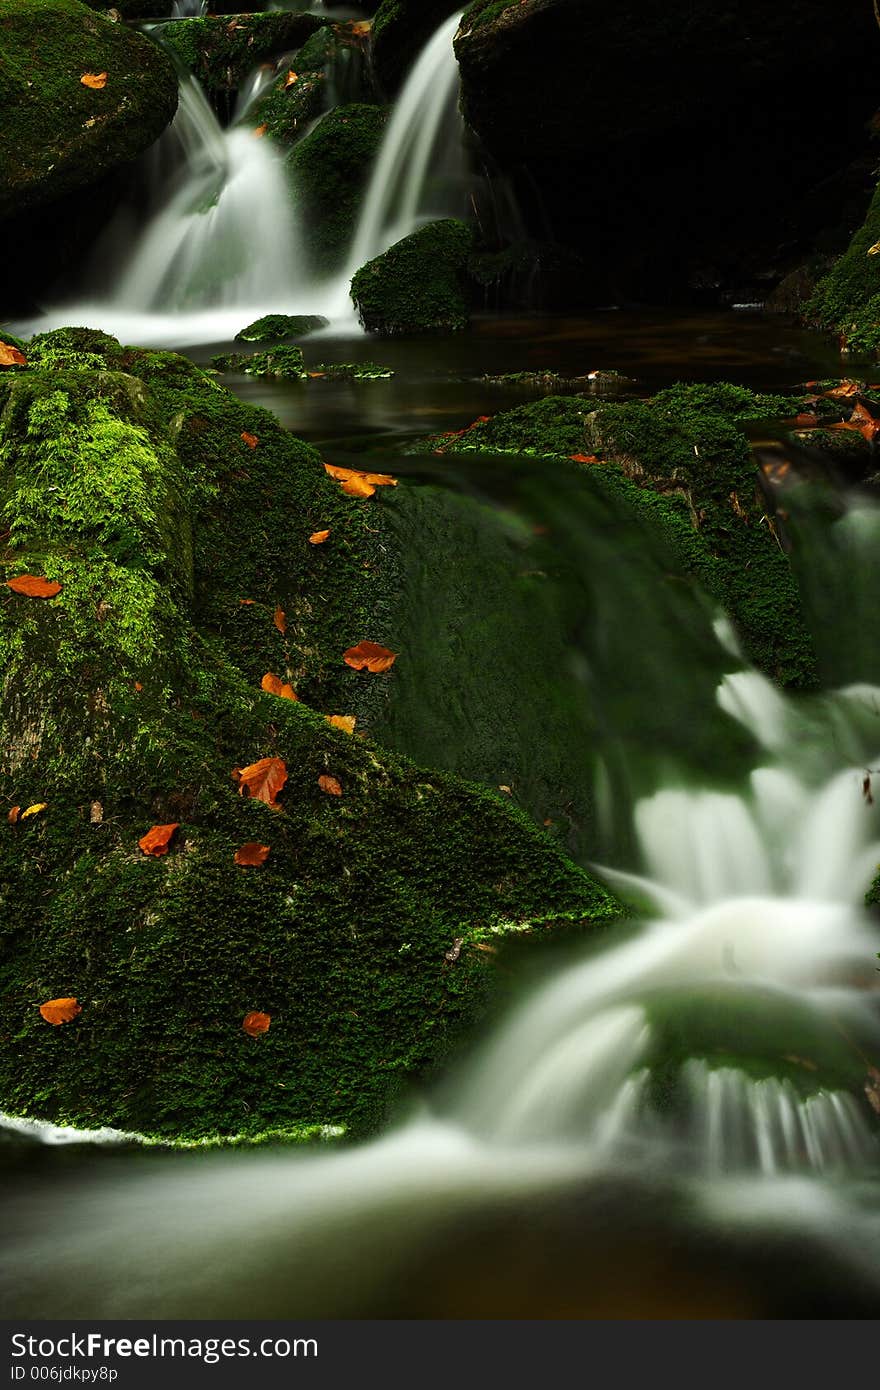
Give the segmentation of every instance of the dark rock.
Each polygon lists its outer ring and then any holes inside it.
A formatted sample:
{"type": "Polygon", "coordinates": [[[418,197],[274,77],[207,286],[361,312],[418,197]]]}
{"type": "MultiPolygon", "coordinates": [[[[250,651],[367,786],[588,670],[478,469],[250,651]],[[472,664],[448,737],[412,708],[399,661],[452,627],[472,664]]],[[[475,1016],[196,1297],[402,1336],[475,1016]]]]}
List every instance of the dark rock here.
{"type": "Polygon", "coordinates": [[[353,104],[330,111],[292,150],[288,163],[295,189],[298,207],[313,264],[317,270],[330,271],[342,263],[353,235],[362,197],[387,119],[385,108],[367,104],[353,104]]]}
{"type": "Polygon", "coordinates": [[[368,331],[384,335],[457,331],[466,327],[469,319],[466,269],[473,242],[473,233],[467,225],[451,219],[427,224],[360,269],[352,280],[351,295],[363,325],[368,331]]]}
{"type": "Polygon", "coordinates": [[[422,49],[442,22],[462,7],[461,0],[383,0],[376,13],[372,28],[372,49],[374,69],[381,88],[389,96],[396,93],[422,49]]]}
{"type": "Polygon", "coordinates": [[[278,57],[287,51],[299,48],[325,23],[320,17],[306,13],[267,12],[252,14],[238,14],[230,18],[211,16],[180,20],[160,26],[155,32],[183,66],[195,75],[211,99],[216,102],[233,94],[257,65],[278,57]]]}

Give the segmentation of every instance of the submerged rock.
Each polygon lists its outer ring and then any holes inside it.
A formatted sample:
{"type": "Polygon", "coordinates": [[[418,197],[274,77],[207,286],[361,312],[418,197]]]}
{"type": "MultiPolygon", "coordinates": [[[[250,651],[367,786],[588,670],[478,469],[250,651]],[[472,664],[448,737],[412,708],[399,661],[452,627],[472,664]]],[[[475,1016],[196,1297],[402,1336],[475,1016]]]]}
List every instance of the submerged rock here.
{"type": "Polygon", "coordinates": [[[236,336],[236,341],[255,342],[277,342],[285,339],[304,336],[329,325],[329,320],[319,315],[301,315],[297,316],[276,314],[264,316],[240,331],[236,336]]]}
{"type": "Polygon", "coordinates": [[[352,281],[351,296],[366,331],[386,336],[411,333],[453,332],[465,328],[469,320],[467,289],[467,263],[473,244],[473,232],[465,223],[450,219],[428,224],[397,243],[382,255],[369,262],[357,272],[352,281]]]}
{"type": "Polygon", "coordinates": [[[341,659],[351,644],[385,635],[378,614],[386,531],[381,504],[347,497],[326,474],[320,456],[259,408],[243,404],[181,356],[123,348],[99,332],[68,330],[33,341],[29,367],[0,377],[6,580],[27,572],[61,586],[48,599],[12,592],[0,609],[2,780],[8,805],[42,810],[2,818],[0,924],[4,946],[0,1104],[9,1112],[87,1127],[108,1126],[169,1138],[299,1131],[317,1123],[364,1129],[378,1122],[400,1084],[438,1062],[482,1004],[492,978],[486,941],[555,919],[606,921],[618,910],[609,896],[497,796],[417,767],[327,723],[327,715],[360,715],[381,677],[354,672],[341,659]],[[283,761],[288,778],[272,805],[240,795],[241,770],[265,758],[283,761]],[[76,997],[80,1013],[53,1027],[38,1012],[47,1000],[76,997]],[[146,854],[139,843],[152,826],[173,827],[166,854],[146,854]],[[234,857],[245,844],[269,847],[263,863],[245,868],[234,857]],[[298,702],[265,689],[266,672],[296,688],[298,702]],[[318,530],[331,532],[328,545],[309,544],[318,530]]]}

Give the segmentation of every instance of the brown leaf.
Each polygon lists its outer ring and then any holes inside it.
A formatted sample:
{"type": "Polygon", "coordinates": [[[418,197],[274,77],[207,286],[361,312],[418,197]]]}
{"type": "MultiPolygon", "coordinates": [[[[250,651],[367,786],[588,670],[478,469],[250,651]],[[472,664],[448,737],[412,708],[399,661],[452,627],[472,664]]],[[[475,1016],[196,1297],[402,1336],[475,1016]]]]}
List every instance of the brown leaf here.
{"type": "Polygon", "coordinates": [[[48,1001],[40,1005],[39,1011],[44,1020],[54,1026],[59,1026],[74,1019],[82,1011],[76,997],[63,997],[48,1001]]]}
{"type": "Polygon", "coordinates": [[[254,449],[256,448],[259,442],[259,437],[246,431],[243,431],[240,436],[243,441],[249,448],[254,449]]]}
{"type": "Polygon", "coordinates": [[[332,796],[341,797],[343,794],[341,783],[335,777],[328,775],[321,775],[318,779],[318,784],[321,790],[327,794],[332,796]]]}
{"type": "Polygon", "coordinates": [[[243,1020],[242,1028],[250,1037],[257,1037],[269,1031],[272,1016],[262,1012],[254,1011],[248,1013],[243,1020]]]}
{"type": "Polygon", "coordinates": [[[106,71],[99,74],[86,73],[81,76],[80,81],[83,86],[95,90],[101,90],[105,88],[108,76],[106,71]]]}
{"type": "Polygon", "coordinates": [[[329,529],[328,530],[318,531],[314,532],[309,538],[310,545],[320,545],[326,542],[331,533],[329,529]]]}
{"type": "Polygon", "coordinates": [[[378,486],[397,486],[397,480],[390,475],[364,472],[345,468],[325,463],[325,471],[333,478],[341,483],[343,492],[351,496],[368,497],[373,495],[378,486]]]}
{"type": "Polygon", "coordinates": [[[285,636],[287,629],[286,615],[283,609],[279,607],[274,610],[273,621],[274,625],[281,634],[285,636]]]}
{"type": "Polygon", "coordinates": [[[344,652],[343,661],[354,670],[366,670],[372,673],[382,673],[388,671],[397,659],[397,654],[384,647],[370,641],[363,641],[344,652]]]}
{"type": "Polygon", "coordinates": [[[40,814],[48,808],[48,803],[35,803],[22,812],[20,818],[22,821],[26,819],[40,814]]]}
{"type": "Polygon", "coordinates": [[[103,824],[103,806],[99,801],[95,800],[90,803],[90,810],[89,819],[91,824],[103,824]]]}
{"type": "Polygon", "coordinates": [[[252,606],[255,604],[255,600],[251,599],[240,599],[239,602],[240,606],[252,606]]]}
{"type": "Polygon", "coordinates": [[[179,823],[171,823],[162,825],[155,825],[137,842],[144,854],[156,857],[161,857],[168,853],[170,842],[176,831],[179,827],[179,823]]]}
{"type": "Polygon", "coordinates": [[[598,456],[590,454],[589,455],[577,453],[569,456],[572,461],[588,464],[595,464],[600,462],[598,456]]]}
{"type": "Polygon", "coordinates": [[[838,386],[823,393],[825,397],[833,399],[844,399],[859,395],[859,387],[858,383],[848,380],[844,380],[838,386]]]}
{"type": "Polygon", "coordinates": [[[332,715],[326,717],[327,722],[332,726],[348,734],[353,734],[357,720],[356,716],[350,716],[332,715]]]}
{"type": "Polygon", "coordinates": [[[298,701],[298,697],[290,684],[282,682],[279,677],[271,673],[267,673],[262,677],[261,687],[266,692],[291,701],[298,701]]]}
{"type": "Polygon", "coordinates": [[[6,585],[14,592],[32,597],[43,598],[53,597],[61,591],[62,586],[59,582],[49,580],[42,576],[26,575],[17,576],[6,581],[6,585]]]}
{"type": "Polygon", "coordinates": [[[234,860],[237,865],[253,867],[263,865],[270,852],[270,847],[256,842],[247,842],[235,852],[234,860]]]}
{"type": "Polygon", "coordinates": [[[8,813],[7,817],[9,824],[15,824],[20,820],[21,808],[19,804],[11,807],[8,813]]]}
{"type": "Polygon", "coordinates": [[[256,138],[263,138],[267,132],[268,127],[266,123],[263,123],[253,130],[252,134],[256,138]]]}
{"type": "Polygon", "coordinates": [[[15,365],[26,365],[27,361],[25,354],[15,347],[4,342],[0,341],[0,367],[7,367],[15,365]]]}
{"type": "Polygon", "coordinates": [[[794,420],[795,427],[803,429],[812,429],[818,426],[819,422],[819,417],[814,413],[805,412],[797,415],[794,420]]]}
{"type": "Polygon", "coordinates": [[[284,90],[288,90],[292,86],[299,80],[297,73],[291,69],[288,71],[284,86],[284,90]]]}
{"type": "Polygon", "coordinates": [[[363,476],[355,475],[341,483],[341,490],[348,496],[363,498],[368,498],[375,495],[376,487],[363,476]]]}
{"type": "Polygon", "coordinates": [[[277,795],[283,789],[288,777],[286,765],[282,759],[268,756],[243,769],[233,769],[232,775],[239,787],[240,795],[259,800],[273,808],[277,808],[277,795]]]}

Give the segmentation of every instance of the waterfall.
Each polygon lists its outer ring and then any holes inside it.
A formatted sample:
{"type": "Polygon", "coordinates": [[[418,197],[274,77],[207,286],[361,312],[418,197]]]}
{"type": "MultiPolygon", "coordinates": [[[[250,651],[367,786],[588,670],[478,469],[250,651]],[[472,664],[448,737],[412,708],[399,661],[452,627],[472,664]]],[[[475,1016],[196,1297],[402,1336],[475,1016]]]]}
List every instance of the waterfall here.
{"type": "Polygon", "coordinates": [[[205,13],[207,9],[207,0],[174,0],[172,11],[172,18],[179,18],[198,17],[205,13]]]}

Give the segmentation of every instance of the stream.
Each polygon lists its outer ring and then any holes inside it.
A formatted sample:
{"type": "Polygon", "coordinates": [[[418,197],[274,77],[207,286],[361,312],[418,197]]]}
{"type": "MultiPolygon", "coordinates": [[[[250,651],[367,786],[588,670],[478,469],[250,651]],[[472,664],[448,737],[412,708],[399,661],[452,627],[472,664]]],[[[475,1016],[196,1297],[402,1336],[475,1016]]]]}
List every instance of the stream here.
{"type": "MultiPolygon", "coordinates": [[[[632,917],[597,940],[569,939],[499,966],[506,980],[496,1014],[435,1083],[409,1098],[389,1130],[368,1143],[172,1152],[109,1132],[91,1135],[10,1119],[0,1131],[5,1241],[0,1280],[7,1316],[75,1317],[780,1318],[875,1316],[880,1305],[880,1089],[868,1094],[880,1054],[879,930],[863,899],[880,863],[880,814],[863,784],[880,765],[880,669],[866,621],[880,602],[880,513],[868,495],[834,492],[835,508],[805,507],[792,559],[825,680],[820,693],[786,696],[742,659],[727,618],[695,586],[677,581],[638,519],[590,483],[589,470],[555,470],[529,459],[402,452],[420,438],[535,398],[535,391],[485,381],[508,371],[619,371],[641,396],[677,380],[727,380],[776,391],[841,370],[832,346],[812,334],[753,312],[603,310],[584,318],[478,315],[470,334],[425,340],[368,340],[353,321],[344,292],[351,264],[330,284],[296,280],[297,227],[266,143],[220,126],[189,78],[170,163],[158,160],[151,215],[127,256],[110,255],[100,291],[88,266],[74,295],[19,332],[82,321],[135,342],[176,348],[204,364],[259,312],[326,313],[331,326],[302,342],[306,363],[374,360],[396,373],[390,380],[273,382],[230,374],[224,384],[267,408],[332,462],[393,471],[411,497],[394,638],[407,657],[370,730],[378,744],[502,790],[630,905],[632,917]],[[257,204],[278,232],[264,260],[243,259],[257,204]],[[462,563],[444,562],[450,535],[462,563]]],[[[387,134],[380,179],[400,197],[367,200],[350,259],[358,265],[429,215],[426,170],[456,94],[447,77],[453,21],[446,22],[417,66],[387,134]]],[[[393,498],[378,498],[392,529],[403,526],[393,498]]]]}

